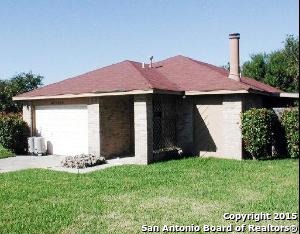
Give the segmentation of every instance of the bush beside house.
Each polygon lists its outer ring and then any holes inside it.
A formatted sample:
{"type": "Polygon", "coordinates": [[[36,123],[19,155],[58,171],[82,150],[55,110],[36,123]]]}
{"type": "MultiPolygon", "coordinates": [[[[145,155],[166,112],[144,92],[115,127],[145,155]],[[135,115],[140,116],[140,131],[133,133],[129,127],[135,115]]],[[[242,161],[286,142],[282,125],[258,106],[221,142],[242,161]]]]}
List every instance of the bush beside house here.
{"type": "Polygon", "coordinates": [[[267,157],[271,156],[272,136],[272,124],[275,113],[272,111],[264,108],[258,109],[253,108],[243,113],[241,117],[242,119],[242,133],[244,146],[246,151],[250,153],[250,154],[254,159],[258,159],[263,157],[267,157]]]}
{"type": "Polygon", "coordinates": [[[15,155],[13,153],[22,154],[27,152],[27,138],[29,135],[29,130],[27,125],[22,119],[21,114],[16,114],[22,111],[22,103],[13,102],[12,97],[19,94],[30,91],[37,88],[41,86],[42,84],[43,77],[39,75],[34,74],[31,72],[26,73],[21,73],[11,78],[6,80],[0,79],[0,158],[9,157],[15,155]]]}
{"type": "Polygon", "coordinates": [[[280,115],[280,120],[273,110],[265,109],[266,108],[257,109],[253,108],[241,114],[242,124],[242,132],[243,142],[245,149],[253,159],[258,159],[274,157],[290,157],[295,158],[299,157],[299,113],[298,109],[287,109],[280,115]]]}
{"type": "Polygon", "coordinates": [[[27,137],[29,137],[30,133],[27,123],[22,120],[22,116],[20,114],[12,113],[7,114],[1,113],[0,114],[0,145],[1,145],[5,148],[17,154],[23,154],[27,152],[27,137]]]}
{"type": "Polygon", "coordinates": [[[281,116],[281,119],[282,125],[284,129],[287,143],[287,147],[289,156],[293,158],[298,158],[299,156],[299,108],[295,108],[291,109],[288,109],[283,112],[281,116]]]}

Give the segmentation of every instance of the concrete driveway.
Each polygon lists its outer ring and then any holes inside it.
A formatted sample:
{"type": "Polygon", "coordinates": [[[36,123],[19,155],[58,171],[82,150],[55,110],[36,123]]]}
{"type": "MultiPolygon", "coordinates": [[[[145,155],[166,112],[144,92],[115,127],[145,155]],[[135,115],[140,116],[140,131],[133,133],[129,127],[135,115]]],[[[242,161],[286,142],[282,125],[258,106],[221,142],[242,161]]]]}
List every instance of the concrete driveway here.
{"type": "Polygon", "coordinates": [[[128,164],[135,164],[135,157],[118,158],[109,160],[108,159],[106,164],[96,166],[82,169],[70,168],[65,168],[61,166],[61,161],[66,156],[49,155],[51,156],[21,156],[11,157],[3,159],[0,159],[0,173],[8,172],[27,169],[38,168],[49,169],[59,171],[63,171],[73,173],[86,173],[94,171],[99,170],[113,166],[128,164]]]}

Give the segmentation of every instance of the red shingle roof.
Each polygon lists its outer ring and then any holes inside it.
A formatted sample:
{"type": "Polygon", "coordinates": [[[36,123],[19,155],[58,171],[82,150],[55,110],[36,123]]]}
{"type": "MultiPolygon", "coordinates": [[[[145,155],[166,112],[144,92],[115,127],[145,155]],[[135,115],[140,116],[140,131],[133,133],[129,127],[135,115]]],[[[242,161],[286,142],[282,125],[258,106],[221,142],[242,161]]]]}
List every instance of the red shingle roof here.
{"type": "Polygon", "coordinates": [[[242,77],[240,82],[228,78],[228,71],[222,68],[198,61],[179,55],[153,64],[153,68],[149,68],[147,64],[143,69],[141,63],[126,60],[122,62],[105,67],[71,78],[52,84],[40,88],[17,96],[19,97],[53,96],[57,95],[70,94],[94,93],[141,90],[151,90],[156,89],[174,91],[206,91],[229,90],[233,91],[240,90],[255,90],[274,93],[282,92],[275,88],[252,79],[242,77]]]}

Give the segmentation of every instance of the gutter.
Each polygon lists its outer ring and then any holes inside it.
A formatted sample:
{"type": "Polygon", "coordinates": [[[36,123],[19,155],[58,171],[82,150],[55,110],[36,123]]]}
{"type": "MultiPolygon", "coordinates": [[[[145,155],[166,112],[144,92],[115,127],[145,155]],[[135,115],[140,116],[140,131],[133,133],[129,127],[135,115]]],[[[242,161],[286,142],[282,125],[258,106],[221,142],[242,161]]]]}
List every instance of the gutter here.
{"type": "Polygon", "coordinates": [[[291,98],[295,98],[299,99],[299,93],[294,93],[282,92],[284,93],[280,93],[279,96],[282,97],[291,98]]]}
{"type": "Polygon", "coordinates": [[[35,100],[56,99],[78,98],[96,97],[109,96],[120,96],[127,95],[148,94],[167,94],[180,95],[184,95],[184,92],[180,91],[161,90],[159,89],[153,89],[149,90],[141,90],[121,91],[112,92],[98,93],[89,93],[71,94],[67,94],[43,96],[23,97],[19,97],[17,96],[13,97],[13,101],[20,101],[35,100]]]}
{"type": "Polygon", "coordinates": [[[197,95],[201,95],[218,94],[241,94],[250,93],[246,90],[234,90],[236,91],[228,90],[216,90],[214,91],[186,91],[185,94],[187,96],[197,95]]]}
{"type": "Polygon", "coordinates": [[[91,97],[111,96],[124,95],[143,94],[148,94],[153,93],[153,90],[131,90],[133,91],[117,92],[97,93],[89,93],[71,94],[67,94],[43,96],[23,97],[19,97],[17,96],[13,97],[13,101],[18,101],[35,100],[54,99],[76,98],[91,97]]]}
{"type": "Polygon", "coordinates": [[[226,90],[204,91],[174,91],[168,90],[153,89],[149,90],[141,90],[121,91],[101,93],[91,93],[69,94],[55,95],[45,96],[23,97],[13,97],[13,101],[39,100],[50,99],[54,99],[77,98],[97,97],[108,96],[118,96],[127,95],[150,94],[161,94],[182,95],[190,96],[201,95],[206,95],[229,94],[243,94],[252,93],[261,95],[277,97],[286,98],[294,98],[299,99],[299,93],[289,93],[285,92],[279,93],[272,93],[258,90],[254,89],[242,90],[226,90]]]}

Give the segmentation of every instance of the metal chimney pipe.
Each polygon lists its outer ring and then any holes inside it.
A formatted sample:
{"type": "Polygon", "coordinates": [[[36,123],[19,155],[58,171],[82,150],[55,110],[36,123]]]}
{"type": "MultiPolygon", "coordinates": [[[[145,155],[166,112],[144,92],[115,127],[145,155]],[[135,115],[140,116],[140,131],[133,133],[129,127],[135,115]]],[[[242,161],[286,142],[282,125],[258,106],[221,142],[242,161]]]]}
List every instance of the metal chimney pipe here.
{"type": "Polygon", "coordinates": [[[231,33],[233,34],[229,34],[230,52],[230,69],[229,78],[238,81],[240,81],[240,67],[239,48],[239,44],[240,34],[238,33],[231,33]]]}
{"type": "Polygon", "coordinates": [[[152,68],[153,66],[153,55],[152,57],[151,55],[150,60],[149,68],[152,68]]]}

